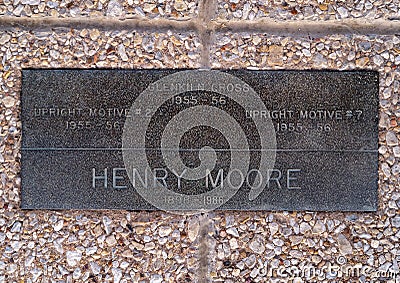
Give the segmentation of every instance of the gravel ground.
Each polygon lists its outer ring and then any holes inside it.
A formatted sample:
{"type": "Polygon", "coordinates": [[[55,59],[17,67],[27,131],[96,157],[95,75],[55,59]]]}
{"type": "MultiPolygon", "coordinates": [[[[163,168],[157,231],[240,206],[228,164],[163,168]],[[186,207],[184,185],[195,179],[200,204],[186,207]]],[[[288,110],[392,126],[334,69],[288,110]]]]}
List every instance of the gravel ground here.
{"type": "Polygon", "coordinates": [[[400,3],[398,0],[380,1],[352,1],[314,0],[300,0],[278,1],[252,0],[248,1],[242,0],[224,0],[218,2],[218,18],[230,20],[253,20],[257,19],[270,18],[278,20],[337,20],[349,18],[354,18],[375,19],[382,18],[387,19],[396,18],[400,18],[400,3]]]}
{"type": "MultiPolygon", "coordinates": [[[[391,283],[400,278],[400,250],[399,246],[400,228],[400,108],[399,99],[400,77],[400,36],[331,35],[316,37],[286,37],[269,34],[237,33],[217,33],[211,50],[210,66],[215,68],[284,69],[372,69],[380,72],[379,171],[379,209],[377,213],[251,212],[218,211],[194,216],[175,215],[162,212],[96,211],[23,211],[19,210],[20,192],[20,153],[21,123],[19,119],[21,68],[33,67],[46,68],[200,68],[202,49],[201,39],[195,33],[114,31],[102,31],[91,29],[80,29],[45,31],[16,30],[0,32],[0,278],[0,282],[264,282],[348,282],[352,279],[362,282],[375,282],[379,278],[391,283]],[[307,271],[320,272],[320,278],[296,274],[307,271]],[[364,268],[364,275],[355,274],[359,268],[364,268]],[[336,272],[328,272],[327,266],[334,266],[336,272]]],[[[81,16],[107,15],[111,1],[93,2],[59,2],[56,8],[40,1],[0,2],[0,14],[19,16],[13,11],[22,5],[21,16],[46,16],[70,17],[75,7],[81,16]]],[[[268,2],[268,16],[278,19],[306,19],[304,6],[313,8],[311,19],[340,19],[341,2],[325,4],[311,1],[297,1],[283,6],[277,2],[268,2]],[[289,10],[291,6],[300,7],[298,13],[278,13],[279,9],[289,10]]],[[[368,19],[398,15],[398,1],[363,2],[363,7],[347,5],[347,17],[362,17],[368,19]]],[[[219,2],[218,11],[219,18],[233,19],[232,13],[223,11],[244,7],[245,2],[219,2]]],[[[175,14],[178,18],[197,14],[197,3],[185,2],[188,8],[175,14]]],[[[128,7],[145,7],[142,2],[132,4],[120,2],[120,7],[127,16],[128,7]]],[[[161,12],[151,9],[147,17],[164,17],[161,12]]],[[[259,11],[262,2],[246,2],[259,11]]],[[[250,13],[237,19],[251,19],[250,13]]],[[[255,12],[255,19],[266,16],[255,12]]],[[[172,6],[178,2],[165,2],[172,6]]]]}
{"type": "Polygon", "coordinates": [[[134,17],[160,18],[183,19],[196,16],[198,12],[198,5],[197,1],[186,1],[182,0],[160,1],[128,0],[127,1],[111,0],[86,0],[88,1],[79,0],[75,1],[71,0],[52,1],[34,0],[5,0],[0,2],[0,15],[14,16],[19,17],[39,17],[48,16],[64,18],[69,17],[89,17],[108,16],[122,19],[134,17]]]}

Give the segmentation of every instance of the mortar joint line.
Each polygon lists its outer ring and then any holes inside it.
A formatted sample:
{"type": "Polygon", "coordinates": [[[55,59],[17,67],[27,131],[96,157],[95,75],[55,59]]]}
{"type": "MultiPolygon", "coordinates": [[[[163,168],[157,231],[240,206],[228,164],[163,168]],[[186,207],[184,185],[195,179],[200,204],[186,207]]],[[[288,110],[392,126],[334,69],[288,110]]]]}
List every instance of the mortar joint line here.
{"type": "Polygon", "coordinates": [[[305,34],[309,35],[350,34],[393,35],[400,35],[400,20],[396,19],[380,19],[372,20],[358,19],[336,20],[321,21],[301,20],[295,21],[291,20],[283,21],[279,21],[272,19],[263,19],[239,21],[233,20],[213,19],[212,17],[199,14],[199,17],[194,18],[174,19],[145,19],[136,17],[132,17],[125,19],[115,19],[107,17],[89,18],[84,17],[78,18],[56,18],[58,17],[21,18],[6,16],[0,16],[0,30],[12,30],[16,29],[37,30],[47,30],[59,28],[71,28],[78,29],[89,28],[94,28],[102,30],[123,30],[128,29],[146,32],[172,30],[170,31],[183,32],[192,31],[196,33],[206,32],[210,34],[225,32],[237,33],[246,32],[263,33],[301,35],[305,34]]]}
{"type": "Polygon", "coordinates": [[[212,29],[209,28],[209,24],[214,17],[216,13],[217,9],[217,0],[199,0],[199,10],[197,20],[198,34],[202,47],[200,55],[200,67],[203,69],[211,69],[211,63],[210,52],[213,45],[213,40],[212,29]]]}

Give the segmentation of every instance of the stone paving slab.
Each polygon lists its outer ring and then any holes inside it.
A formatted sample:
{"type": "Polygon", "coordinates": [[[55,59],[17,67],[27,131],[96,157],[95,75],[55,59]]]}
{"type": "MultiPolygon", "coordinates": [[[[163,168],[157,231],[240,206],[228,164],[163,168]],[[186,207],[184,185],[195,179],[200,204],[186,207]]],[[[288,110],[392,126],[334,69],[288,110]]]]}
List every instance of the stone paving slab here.
{"type": "MultiPolygon", "coordinates": [[[[214,280],[228,282],[244,282],[248,280],[260,281],[270,272],[271,282],[278,282],[283,278],[275,273],[278,268],[284,266],[286,271],[293,267],[299,271],[305,270],[307,266],[324,266],[328,263],[348,268],[358,264],[375,270],[365,280],[374,280],[384,268],[394,267],[397,263],[397,251],[394,255],[390,252],[398,249],[398,210],[400,181],[398,136],[399,138],[400,108],[399,101],[400,73],[398,67],[400,63],[399,49],[400,39],[396,36],[327,35],[322,37],[280,36],[269,34],[245,33],[236,34],[222,33],[216,36],[216,45],[211,52],[213,56],[211,65],[215,68],[226,66],[233,68],[266,69],[332,69],[347,70],[366,69],[380,71],[380,80],[379,167],[379,208],[376,214],[307,213],[291,212],[280,214],[234,214],[226,212],[216,213],[212,219],[215,229],[213,255],[217,258],[210,272],[214,280]]],[[[325,275],[318,280],[349,280],[345,275],[330,277],[325,275]]],[[[296,278],[294,282],[303,282],[304,276],[296,278]]]]}
{"type": "Polygon", "coordinates": [[[0,174],[1,178],[0,203],[0,282],[19,282],[23,280],[30,282],[45,279],[81,282],[112,282],[128,282],[146,280],[157,282],[162,278],[168,282],[180,282],[191,281],[198,277],[198,239],[199,223],[196,217],[173,215],[157,212],[150,213],[146,212],[72,211],[57,212],[53,211],[32,211],[22,212],[18,209],[20,198],[19,191],[20,181],[19,170],[21,125],[19,115],[21,75],[21,68],[35,67],[46,68],[52,67],[63,68],[131,68],[139,65],[143,68],[194,68],[198,66],[200,44],[194,34],[171,33],[150,33],[121,31],[105,32],[90,30],[72,30],[63,32],[19,31],[0,32],[0,138],[1,161],[0,174]]]}
{"type": "Polygon", "coordinates": [[[48,16],[61,18],[76,17],[100,17],[104,16],[122,19],[135,17],[152,19],[159,18],[178,19],[193,18],[198,16],[198,1],[173,0],[169,1],[162,1],[124,0],[103,0],[85,1],[81,0],[75,1],[66,0],[58,1],[26,0],[20,0],[14,1],[6,0],[0,3],[0,15],[19,17],[44,17],[48,16]]]}
{"type": "Polygon", "coordinates": [[[227,20],[237,20],[241,21],[248,20],[271,19],[282,21],[289,20],[316,20],[321,21],[330,20],[353,19],[364,18],[372,20],[381,18],[388,19],[395,19],[400,17],[400,4],[398,0],[386,1],[333,1],[327,0],[319,1],[315,0],[273,1],[263,1],[253,0],[249,1],[239,0],[218,0],[217,18],[227,20]]]}

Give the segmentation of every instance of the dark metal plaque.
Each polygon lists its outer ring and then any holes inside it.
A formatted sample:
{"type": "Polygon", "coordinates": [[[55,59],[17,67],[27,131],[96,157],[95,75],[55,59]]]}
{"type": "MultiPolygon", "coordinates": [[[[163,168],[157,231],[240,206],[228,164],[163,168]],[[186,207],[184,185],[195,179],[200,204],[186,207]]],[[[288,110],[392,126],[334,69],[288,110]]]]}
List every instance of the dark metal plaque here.
{"type": "Polygon", "coordinates": [[[62,209],[197,210],[227,209],[232,210],[300,210],[323,211],[376,211],[377,205],[378,154],[378,73],[371,71],[319,71],[173,70],[35,70],[23,70],[21,101],[22,138],[21,161],[21,208],[26,209],[62,209]]]}

